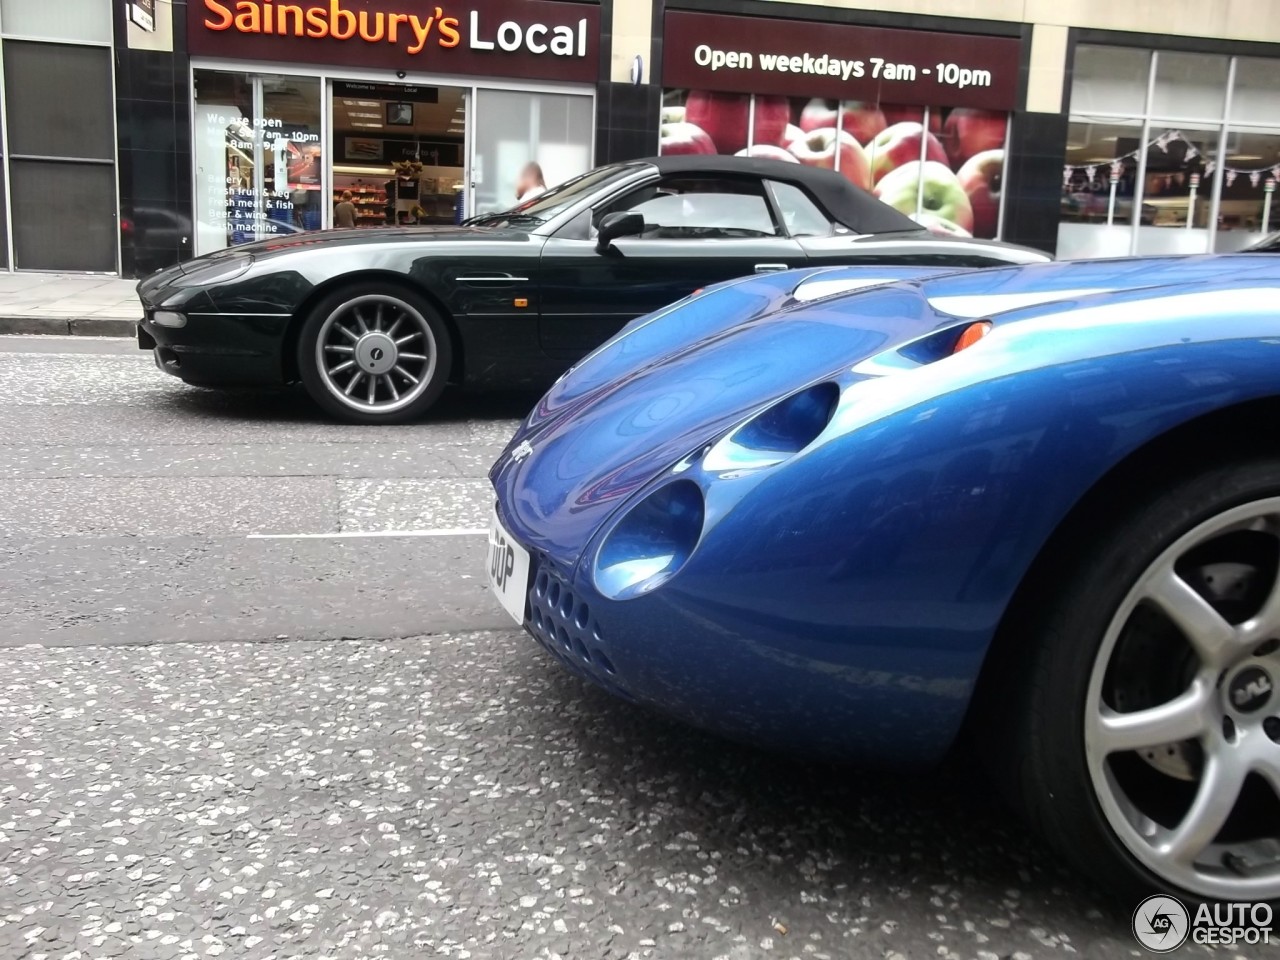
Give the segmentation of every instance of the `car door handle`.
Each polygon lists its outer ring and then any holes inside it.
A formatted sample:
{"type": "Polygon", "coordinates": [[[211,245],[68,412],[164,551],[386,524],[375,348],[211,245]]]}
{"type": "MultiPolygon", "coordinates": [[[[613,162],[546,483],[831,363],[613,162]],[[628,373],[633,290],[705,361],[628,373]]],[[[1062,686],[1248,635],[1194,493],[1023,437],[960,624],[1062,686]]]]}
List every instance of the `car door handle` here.
{"type": "Polygon", "coordinates": [[[785,263],[759,263],[754,266],[754,272],[759,274],[785,271],[789,269],[789,265],[785,263]]]}

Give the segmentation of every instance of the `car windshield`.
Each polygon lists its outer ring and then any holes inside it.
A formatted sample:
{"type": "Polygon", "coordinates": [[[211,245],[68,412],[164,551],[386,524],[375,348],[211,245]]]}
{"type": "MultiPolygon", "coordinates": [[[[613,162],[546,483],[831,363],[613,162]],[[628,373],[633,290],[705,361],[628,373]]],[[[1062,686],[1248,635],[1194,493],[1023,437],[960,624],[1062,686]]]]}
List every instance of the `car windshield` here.
{"type": "Polygon", "coordinates": [[[614,165],[596,169],[564,182],[532,199],[503,211],[477,215],[466,222],[470,225],[492,227],[515,226],[534,226],[547,221],[612,182],[624,178],[630,170],[626,165],[614,165]]]}

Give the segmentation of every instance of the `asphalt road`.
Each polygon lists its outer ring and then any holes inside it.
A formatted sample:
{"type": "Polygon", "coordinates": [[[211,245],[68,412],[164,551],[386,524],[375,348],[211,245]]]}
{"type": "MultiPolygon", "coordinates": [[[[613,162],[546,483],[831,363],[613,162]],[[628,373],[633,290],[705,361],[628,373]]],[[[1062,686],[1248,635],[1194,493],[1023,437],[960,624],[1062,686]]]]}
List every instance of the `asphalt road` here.
{"type": "Polygon", "coordinates": [[[1007,817],[964,763],[914,777],[820,766],[725,743],[632,708],[566,676],[518,632],[483,587],[486,470],[531,397],[450,398],[423,424],[377,430],[328,424],[299,396],[198,391],[166,378],[132,347],[111,341],[0,337],[0,957],[613,958],[843,958],[977,960],[1140,957],[1127,922],[1134,905],[1107,902],[1007,817]]]}

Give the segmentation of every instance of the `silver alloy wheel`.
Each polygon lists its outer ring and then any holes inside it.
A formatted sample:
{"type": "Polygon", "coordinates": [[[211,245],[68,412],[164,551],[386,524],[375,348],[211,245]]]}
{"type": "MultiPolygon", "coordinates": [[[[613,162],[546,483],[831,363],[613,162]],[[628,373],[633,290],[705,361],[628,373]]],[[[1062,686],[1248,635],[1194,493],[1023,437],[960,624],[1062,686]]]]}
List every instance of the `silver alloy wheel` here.
{"type": "Polygon", "coordinates": [[[1280,497],[1232,508],[1192,529],[1161,554],[1138,579],[1108,626],[1088,686],[1084,731],[1087,760],[1093,787],[1108,823],[1126,848],[1159,879],[1207,898],[1234,901],[1275,900],[1280,894],[1280,658],[1280,497]]]}
{"type": "Polygon", "coordinates": [[[321,325],[315,345],[315,362],[322,381],[331,394],[348,408],[367,413],[389,413],[407,407],[425,391],[436,373],[437,345],[430,324],[418,309],[396,296],[384,294],[368,294],[356,297],[337,306],[321,325]]]}

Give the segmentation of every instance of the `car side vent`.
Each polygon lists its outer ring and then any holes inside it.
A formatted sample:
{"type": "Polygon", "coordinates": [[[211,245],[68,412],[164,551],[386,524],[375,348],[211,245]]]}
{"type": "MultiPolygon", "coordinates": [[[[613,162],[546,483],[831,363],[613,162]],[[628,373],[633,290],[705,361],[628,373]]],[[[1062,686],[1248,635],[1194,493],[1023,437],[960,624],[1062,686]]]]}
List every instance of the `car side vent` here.
{"type": "Polygon", "coordinates": [[[840,392],[838,385],[832,382],[824,382],[807,388],[778,401],[747,421],[711,448],[703,460],[704,469],[719,472],[770,467],[785,461],[810,445],[830,423],[839,402],[840,392]]]}

